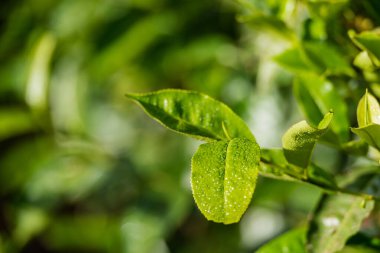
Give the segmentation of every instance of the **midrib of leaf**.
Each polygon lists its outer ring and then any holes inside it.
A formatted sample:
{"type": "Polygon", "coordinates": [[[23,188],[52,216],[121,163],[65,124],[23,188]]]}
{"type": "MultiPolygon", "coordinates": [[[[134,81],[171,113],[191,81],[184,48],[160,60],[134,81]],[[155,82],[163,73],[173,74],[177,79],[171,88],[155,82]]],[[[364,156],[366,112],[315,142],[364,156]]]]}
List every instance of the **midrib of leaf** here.
{"type": "MultiPolygon", "coordinates": [[[[341,229],[345,227],[346,226],[342,226],[347,224],[344,224],[348,222],[347,216],[348,217],[353,212],[355,204],[358,204],[354,201],[355,202],[351,204],[349,209],[347,213],[344,216],[342,221],[337,229],[334,233],[337,234],[341,229]]],[[[331,245],[336,245],[334,246],[338,245],[333,242],[337,240],[333,240],[329,239],[327,243],[328,247],[326,247],[324,251],[321,253],[332,253],[329,250],[331,245]]],[[[356,201],[356,198],[355,199],[356,201]]]]}
{"type": "Polygon", "coordinates": [[[223,205],[224,215],[224,219],[226,219],[226,211],[227,201],[225,192],[226,186],[226,173],[228,166],[227,160],[227,156],[230,145],[231,142],[229,141],[227,145],[224,159],[225,163],[224,169],[225,167],[223,178],[223,200],[224,198],[223,205]]]}
{"type": "MultiPolygon", "coordinates": [[[[190,126],[196,128],[201,129],[202,131],[207,133],[207,134],[212,137],[201,136],[201,138],[212,140],[225,140],[225,138],[215,134],[206,129],[205,128],[194,125],[182,119],[171,115],[164,110],[160,109],[161,108],[154,107],[155,109],[156,110],[164,113],[167,117],[175,120],[180,124],[182,123],[190,126]]],[[[150,113],[149,111],[144,108],[144,106],[149,107],[153,106],[149,104],[141,101],[137,101],[137,103],[143,105],[143,104],[145,105],[140,107],[149,115],[155,119],[162,125],[167,128],[176,132],[181,133],[179,131],[172,129],[168,127],[160,120],[155,116],[150,113]]],[[[188,135],[195,136],[199,137],[200,136],[192,134],[186,133],[182,133],[183,134],[188,135]]],[[[226,137],[229,139],[231,138],[226,137]]]]}

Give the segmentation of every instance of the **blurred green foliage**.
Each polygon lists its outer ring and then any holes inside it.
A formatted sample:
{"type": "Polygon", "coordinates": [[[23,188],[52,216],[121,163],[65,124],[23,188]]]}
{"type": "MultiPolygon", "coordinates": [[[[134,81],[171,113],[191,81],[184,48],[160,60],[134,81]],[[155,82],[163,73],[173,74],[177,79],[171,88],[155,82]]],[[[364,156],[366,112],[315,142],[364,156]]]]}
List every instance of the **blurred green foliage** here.
{"type": "MultiPolygon", "coordinates": [[[[199,1],[147,0],[22,0],[16,1],[4,0],[0,13],[0,253],[25,252],[123,252],[127,253],[210,252],[252,252],[265,242],[286,230],[304,224],[321,194],[317,188],[265,179],[259,181],[252,204],[240,223],[226,226],[206,221],[197,209],[191,195],[189,179],[190,159],[198,143],[168,132],[150,120],[125,99],[124,93],[151,91],[164,88],[180,88],[201,91],[223,101],[246,120],[262,147],[280,147],[281,134],[304,114],[311,124],[316,124],[333,104],[341,108],[334,115],[341,120],[332,122],[333,131],[325,135],[327,140],[339,140],[335,145],[353,138],[347,126],[356,126],[356,105],[367,87],[379,100],[380,95],[378,55],[371,36],[359,35],[364,31],[371,31],[380,25],[380,2],[375,0],[221,0],[199,1]],[[324,87],[329,92],[321,94],[317,87],[324,87]]],[[[364,162],[329,147],[317,146],[314,156],[319,165],[333,173],[351,173],[346,161],[364,162]]],[[[380,234],[380,221],[375,214],[364,226],[363,233],[372,236],[380,234]]]]}

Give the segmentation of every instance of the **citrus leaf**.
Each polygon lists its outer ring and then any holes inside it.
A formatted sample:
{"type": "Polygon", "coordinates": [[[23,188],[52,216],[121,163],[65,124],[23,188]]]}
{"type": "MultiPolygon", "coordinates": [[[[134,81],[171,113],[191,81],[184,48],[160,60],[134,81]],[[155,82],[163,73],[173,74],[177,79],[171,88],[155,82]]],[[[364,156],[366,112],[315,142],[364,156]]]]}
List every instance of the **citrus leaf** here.
{"type": "Polygon", "coordinates": [[[380,106],[378,102],[375,97],[374,97],[366,91],[366,93],[361,99],[358,104],[357,111],[357,117],[359,128],[351,128],[352,132],[353,132],[359,136],[370,145],[380,150],[380,106]]]}
{"type": "Polygon", "coordinates": [[[272,240],[268,243],[263,246],[256,251],[256,253],[306,253],[306,228],[298,228],[289,231],[272,240]]]}
{"type": "Polygon", "coordinates": [[[147,114],[160,123],[170,129],[196,138],[209,141],[218,140],[228,140],[240,137],[250,139],[255,141],[254,137],[247,126],[242,119],[238,116],[226,105],[204,94],[193,91],[177,90],[171,89],[142,94],[127,94],[126,96],[139,104],[144,109],[147,114]]]}
{"type": "Polygon", "coordinates": [[[283,135],[282,140],[284,154],[288,162],[302,168],[307,168],[310,162],[311,155],[313,150],[316,143],[323,134],[327,131],[330,124],[333,116],[332,112],[326,114],[322,120],[316,128],[309,125],[306,121],[302,121],[294,125],[283,135]]]}
{"type": "Polygon", "coordinates": [[[355,234],[360,228],[362,222],[370,213],[374,206],[374,200],[367,200],[363,197],[346,194],[339,194],[329,195],[325,194],[320,201],[309,228],[307,236],[307,246],[310,252],[315,253],[333,253],[341,250],[344,246],[348,238],[355,234]]]}
{"type": "Polygon", "coordinates": [[[228,224],[238,222],[248,206],[255,188],[260,158],[260,148],[254,141],[242,138],[236,138],[229,141],[220,141],[203,144],[197,150],[192,159],[192,165],[191,180],[193,195],[197,206],[207,219],[216,222],[228,224]]]}
{"type": "Polygon", "coordinates": [[[360,100],[358,104],[357,111],[357,117],[359,128],[362,127],[367,126],[371,124],[380,124],[380,106],[378,102],[375,97],[370,94],[367,89],[365,94],[360,100]]]}

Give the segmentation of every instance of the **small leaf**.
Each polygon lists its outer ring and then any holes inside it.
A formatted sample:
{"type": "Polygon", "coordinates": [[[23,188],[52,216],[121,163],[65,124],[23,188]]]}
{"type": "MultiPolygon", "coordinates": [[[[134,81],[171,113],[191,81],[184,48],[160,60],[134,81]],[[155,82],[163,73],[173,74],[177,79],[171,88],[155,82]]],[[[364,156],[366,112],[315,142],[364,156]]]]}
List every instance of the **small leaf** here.
{"type": "Polygon", "coordinates": [[[257,250],[256,253],[306,253],[306,228],[298,228],[289,231],[272,240],[257,250]]]}
{"type": "Polygon", "coordinates": [[[359,136],[370,145],[380,150],[380,106],[375,97],[368,93],[368,90],[365,95],[361,99],[358,104],[357,113],[358,125],[360,126],[357,128],[351,128],[352,132],[353,132],[359,136]]]}
{"type": "Polygon", "coordinates": [[[192,172],[191,179],[193,195],[198,207],[207,219],[216,222],[228,224],[238,222],[248,206],[255,188],[260,158],[260,148],[254,141],[242,138],[236,138],[229,141],[221,141],[202,144],[192,158],[192,172]]]}
{"type": "Polygon", "coordinates": [[[367,90],[365,94],[362,98],[361,98],[358,104],[357,111],[357,117],[359,128],[362,127],[367,126],[371,124],[380,124],[380,106],[378,102],[375,97],[371,95],[367,90]]]}
{"type": "Polygon", "coordinates": [[[127,96],[139,104],[145,111],[150,116],[163,125],[172,130],[200,139],[209,141],[216,140],[227,140],[240,137],[250,139],[255,141],[254,137],[247,126],[242,119],[238,116],[226,105],[206,95],[194,91],[176,90],[161,90],[156,92],[141,94],[127,94],[127,96]]]}
{"type": "Polygon", "coordinates": [[[360,228],[362,222],[370,213],[374,206],[374,200],[367,200],[363,197],[344,194],[325,195],[325,193],[318,206],[308,232],[307,239],[307,246],[311,253],[333,253],[341,250],[344,246],[348,238],[357,232],[360,228]],[[367,202],[363,207],[363,201],[367,202]]]}
{"type": "Polygon", "coordinates": [[[333,113],[330,112],[325,115],[323,119],[319,124],[317,128],[310,126],[306,121],[302,121],[294,125],[283,135],[282,142],[283,146],[284,154],[288,162],[295,165],[303,168],[307,168],[310,162],[311,155],[314,148],[315,144],[322,135],[327,131],[333,117],[333,113]]]}

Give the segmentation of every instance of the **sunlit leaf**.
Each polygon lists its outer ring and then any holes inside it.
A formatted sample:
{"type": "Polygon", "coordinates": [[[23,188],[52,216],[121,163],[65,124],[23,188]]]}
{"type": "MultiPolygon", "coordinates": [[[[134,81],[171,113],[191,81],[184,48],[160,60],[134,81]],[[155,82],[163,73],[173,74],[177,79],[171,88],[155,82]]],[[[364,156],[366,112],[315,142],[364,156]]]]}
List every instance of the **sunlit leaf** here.
{"type": "Polygon", "coordinates": [[[357,111],[357,117],[359,128],[351,128],[352,131],[359,136],[369,144],[375,147],[380,150],[380,106],[376,98],[367,92],[361,99],[358,104],[357,111]]]}
{"type": "Polygon", "coordinates": [[[217,222],[228,224],[238,222],[248,206],[255,188],[260,158],[260,150],[258,145],[254,142],[250,140],[241,138],[236,138],[229,141],[221,141],[202,144],[194,155],[192,161],[192,172],[191,179],[193,194],[198,207],[207,219],[217,222]]]}
{"type": "Polygon", "coordinates": [[[313,253],[333,253],[341,250],[344,246],[348,238],[357,232],[360,228],[362,222],[370,213],[374,206],[374,200],[367,200],[363,197],[345,194],[336,194],[334,195],[324,195],[319,204],[312,220],[308,233],[307,239],[308,249],[313,253]]]}
{"type": "Polygon", "coordinates": [[[297,228],[299,229],[294,229],[287,232],[272,240],[257,250],[256,253],[306,253],[306,228],[297,228]]]}
{"type": "Polygon", "coordinates": [[[380,105],[374,96],[372,96],[367,90],[365,94],[358,103],[357,112],[358,127],[363,127],[374,123],[375,124],[380,124],[380,105]]]}
{"type": "Polygon", "coordinates": [[[127,96],[142,106],[146,113],[159,122],[170,129],[199,139],[210,140],[227,140],[240,137],[247,138],[255,141],[254,137],[242,119],[241,119],[228,107],[224,104],[206,95],[194,91],[174,90],[161,90],[161,91],[143,94],[127,94],[127,96]]]}
{"type": "Polygon", "coordinates": [[[282,140],[284,154],[288,162],[297,166],[304,168],[308,167],[313,150],[316,143],[322,135],[326,133],[333,117],[333,113],[331,112],[325,115],[323,119],[316,128],[309,125],[306,121],[302,121],[294,125],[283,135],[282,140]]]}

